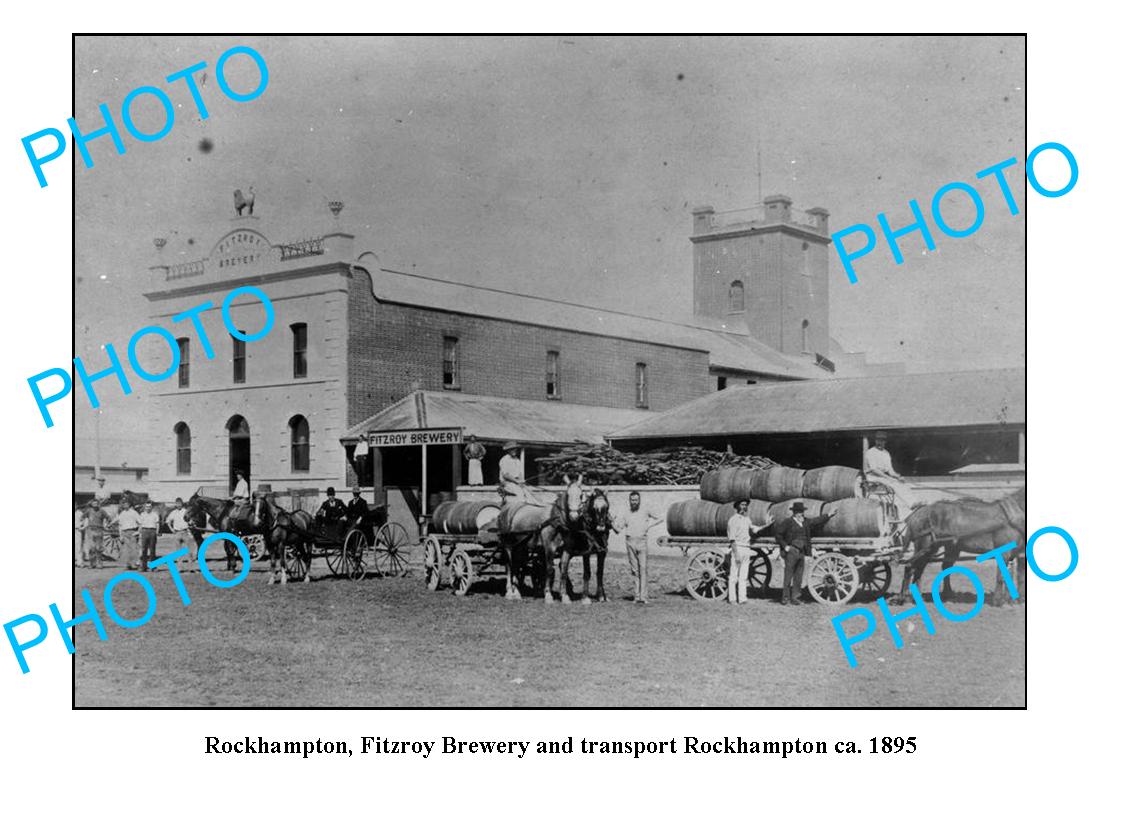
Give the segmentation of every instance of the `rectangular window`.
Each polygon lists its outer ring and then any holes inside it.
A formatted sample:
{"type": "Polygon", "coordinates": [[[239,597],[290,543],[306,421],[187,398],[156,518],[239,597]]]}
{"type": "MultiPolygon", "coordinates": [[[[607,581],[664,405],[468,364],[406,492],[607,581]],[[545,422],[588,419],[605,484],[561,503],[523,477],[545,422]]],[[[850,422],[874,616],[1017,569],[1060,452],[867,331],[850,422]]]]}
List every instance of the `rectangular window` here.
{"type": "Polygon", "coordinates": [[[180,447],[177,451],[177,475],[190,475],[191,471],[191,452],[189,447],[180,447]]]}
{"type": "Polygon", "coordinates": [[[457,337],[445,336],[443,347],[443,386],[447,389],[460,389],[458,342],[457,337]]]}
{"type": "Polygon", "coordinates": [[[725,390],[727,386],[727,377],[723,376],[717,376],[717,391],[725,390]]]}
{"type": "Polygon", "coordinates": [[[294,378],[303,378],[307,376],[307,328],[306,324],[301,323],[292,325],[293,339],[293,374],[294,378]]]}
{"type": "Polygon", "coordinates": [[[559,359],[560,353],[556,351],[547,351],[547,357],[546,380],[546,394],[549,399],[560,399],[559,359]]]}
{"type": "Polygon", "coordinates": [[[246,375],[246,342],[233,337],[233,382],[238,383],[244,383],[246,375]]]}
{"type": "Polygon", "coordinates": [[[179,350],[178,385],[181,389],[189,387],[190,379],[190,340],[187,338],[177,338],[177,343],[179,350]]]}
{"type": "Polygon", "coordinates": [[[648,385],[647,366],[643,363],[636,363],[636,370],[635,380],[636,390],[636,407],[641,408],[648,408],[648,385]]]}

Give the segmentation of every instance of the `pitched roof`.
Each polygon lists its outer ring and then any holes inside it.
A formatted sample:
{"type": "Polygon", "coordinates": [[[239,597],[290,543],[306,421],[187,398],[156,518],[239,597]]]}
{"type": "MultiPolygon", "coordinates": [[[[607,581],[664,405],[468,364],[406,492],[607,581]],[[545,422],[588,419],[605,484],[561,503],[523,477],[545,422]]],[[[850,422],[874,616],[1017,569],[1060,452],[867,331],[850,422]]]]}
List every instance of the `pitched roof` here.
{"type": "Polygon", "coordinates": [[[465,435],[473,434],[482,440],[569,444],[574,442],[603,443],[605,434],[634,424],[650,412],[640,410],[609,408],[560,402],[493,397],[442,391],[415,391],[347,430],[341,438],[341,442],[355,442],[368,431],[406,430],[428,428],[463,428],[465,435]]]}
{"type": "Polygon", "coordinates": [[[828,375],[808,358],[782,354],[749,334],[731,330],[718,319],[696,318],[696,324],[688,324],[474,285],[365,265],[361,256],[358,263],[371,274],[374,295],[378,300],[455,312],[710,352],[710,365],[788,378],[821,378],[828,375]]]}
{"type": "Polygon", "coordinates": [[[1026,381],[1024,368],[1006,369],[896,375],[768,384],[726,389],[662,412],[626,429],[608,434],[611,439],[672,438],[777,433],[805,433],[832,430],[861,430],[928,427],[950,427],[1026,423],[1026,381]]]}

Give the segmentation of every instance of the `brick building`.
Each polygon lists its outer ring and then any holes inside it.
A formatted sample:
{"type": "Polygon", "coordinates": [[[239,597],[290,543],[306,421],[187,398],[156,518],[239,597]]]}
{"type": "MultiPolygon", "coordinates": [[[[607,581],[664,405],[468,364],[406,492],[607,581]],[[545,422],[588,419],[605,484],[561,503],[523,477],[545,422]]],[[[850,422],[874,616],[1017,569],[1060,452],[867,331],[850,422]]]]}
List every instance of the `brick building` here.
{"type": "MultiPolygon", "coordinates": [[[[386,421],[436,428],[425,415],[423,394],[443,394],[444,420],[490,444],[514,437],[534,451],[592,439],[732,384],[822,378],[830,374],[812,353],[791,353],[799,333],[792,321],[814,320],[809,346],[826,354],[826,214],[813,226],[791,224],[790,206],[770,209],[759,229],[742,226],[728,247],[746,296],[743,321],[730,322],[719,291],[733,268],[710,269],[721,252],[713,211],[695,213],[695,320],[688,325],[384,269],[375,254],[347,228],[340,203],[331,203],[332,217],[314,238],[284,242],[279,228],[256,216],[239,216],[223,226],[205,257],[158,241],[147,293],[151,323],[168,328],[182,351],[178,374],[155,386],[147,404],[151,453],[149,485],[158,499],[189,492],[199,485],[228,490],[235,467],[247,471],[252,484],[320,489],[350,483],[419,486],[420,452],[415,449],[364,450],[363,433],[378,429],[381,414],[415,394],[422,408],[408,416],[391,412],[386,421]],[[241,343],[225,330],[219,306],[233,289],[249,285],[265,291],[274,309],[274,327],[262,340],[241,343]],[[189,321],[173,322],[173,317],[206,301],[214,305],[199,318],[214,356],[189,321]],[[779,323],[768,320],[766,303],[785,303],[779,323]],[[770,243],[762,253],[750,242],[761,237],[770,243]],[[759,314],[764,333],[748,331],[759,314]],[[801,282],[810,268],[814,284],[801,282]]],[[[426,463],[434,490],[457,487],[460,449],[430,449],[426,463]]],[[[238,330],[252,334],[263,326],[264,308],[252,297],[239,296],[229,307],[238,330]]],[[[141,346],[141,357],[152,372],[167,368],[167,349],[141,346]]]]}

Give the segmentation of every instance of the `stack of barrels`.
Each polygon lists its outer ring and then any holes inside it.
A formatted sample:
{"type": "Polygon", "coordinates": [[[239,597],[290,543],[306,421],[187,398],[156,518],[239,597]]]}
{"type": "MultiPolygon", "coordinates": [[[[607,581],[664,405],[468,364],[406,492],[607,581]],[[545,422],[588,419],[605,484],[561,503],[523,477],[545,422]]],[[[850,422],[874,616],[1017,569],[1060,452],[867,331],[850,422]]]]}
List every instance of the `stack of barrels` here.
{"type": "Polygon", "coordinates": [[[728,468],[709,472],[701,479],[701,499],[672,504],[667,511],[668,535],[692,537],[725,537],[735,502],[745,499],[749,500],[749,516],[754,525],[766,525],[791,515],[790,508],[795,501],[802,501],[807,517],[835,512],[835,516],[815,533],[821,536],[851,538],[883,537],[888,531],[888,523],[879,501],[860,498],[860,472],[854,468],[835,466],[806,470],[778,466],[766,469],[728,468]]]}

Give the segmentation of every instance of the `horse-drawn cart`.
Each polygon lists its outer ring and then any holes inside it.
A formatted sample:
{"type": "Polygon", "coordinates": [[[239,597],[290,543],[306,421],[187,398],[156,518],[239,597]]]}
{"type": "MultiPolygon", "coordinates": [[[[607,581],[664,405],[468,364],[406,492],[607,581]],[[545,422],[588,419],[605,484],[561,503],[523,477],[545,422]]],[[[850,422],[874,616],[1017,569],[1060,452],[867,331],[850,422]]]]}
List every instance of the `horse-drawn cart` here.
{"type": "MultiPolygon", "coordinates": [[[[814,538],[814,552],[804,571],[804,586],[817,602],[828,605],[845,604],[860,593],[864,599],[871,600],[887,593],[892,579],[892,566],[901,551],[891,536],[880,538],[814,538]]],[[[662,536],[656,542],[661,546],[679,548],[688,559],[685,569],[685,586],[688,593],[698,600],[723,600],[728,596],[730,548],[728,539],[717,537],[662,536]]],[[[763,594],[769,587],[774,572],[782,572],[782,563],[773,564],[773,560],[779,561],[779,547],[773,539],[760,538],[753,543],[747,569],[747,588],[763,594]]]]}
{"type": "Polygon", "coordinates": [[[354,580],[361,580],[369,571],[382,576],[400,576],[408,570],[410,545],[408,533],[401,524],[389,520],[384,504],[370,509],[365,518],[354,521],[329,522],[322,519],[313,518],[307,529],[298,531],[299,545],[290,540],[284,548],[284,568],[293,580],[303,580],[313,557],[323,557],[331,573],[354,580]],[[300,544],[304,549],[303,558],[300,550],[300,544]]]}

